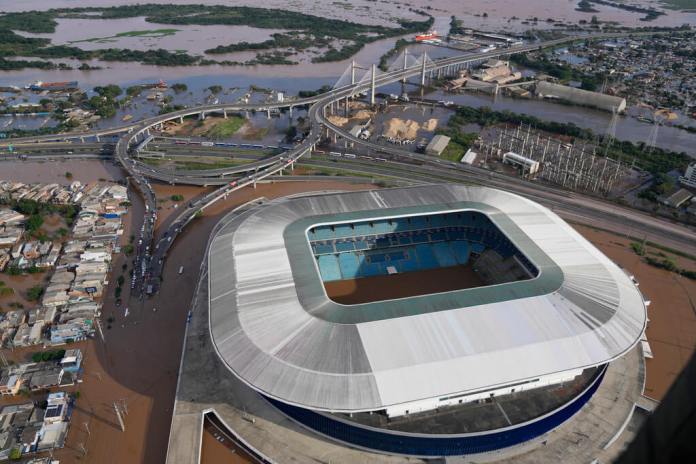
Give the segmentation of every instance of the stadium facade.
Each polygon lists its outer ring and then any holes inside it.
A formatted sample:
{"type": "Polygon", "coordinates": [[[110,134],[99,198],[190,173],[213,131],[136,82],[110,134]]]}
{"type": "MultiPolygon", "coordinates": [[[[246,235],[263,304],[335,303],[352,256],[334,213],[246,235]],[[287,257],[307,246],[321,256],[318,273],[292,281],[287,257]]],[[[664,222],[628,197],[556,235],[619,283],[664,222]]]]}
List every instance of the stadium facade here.
{"type": "Polygon", "coordinates": [[[209,251],[209,308],[211,337],[218,355],[232,373],[290,417],[321,434],[352,445],[394,454],[425,456],[457,455],[488,451],[527,441],[557,427],[581,408],[599,386],[607,364],[624,354],[640,340],[647,320],[644,300],[630,277],[550,210],[520,196],[488,188],[456,185],[429,186],[279,199],[244,213],[215,233],[209,251]],[[386,299],[373,289],[395,282],[410,275],[428,280],[429,272],[462,273],[461,285],[427,294],[412,287],[410,296],[386,299]],[[371,298],[355,304],[343,304],[326,292],[332,282],[356,291],[366,287],[371,298]],[[495,402],[503,402],[510,411],[502,424],[484,411],[495,402]]]}

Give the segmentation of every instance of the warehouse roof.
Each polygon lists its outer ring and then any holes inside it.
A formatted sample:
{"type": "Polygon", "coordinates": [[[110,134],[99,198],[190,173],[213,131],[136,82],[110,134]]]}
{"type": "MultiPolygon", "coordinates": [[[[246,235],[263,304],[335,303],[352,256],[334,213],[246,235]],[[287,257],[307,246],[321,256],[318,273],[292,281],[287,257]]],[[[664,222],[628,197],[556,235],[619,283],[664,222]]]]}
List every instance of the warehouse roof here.
{"type": "Polygon", "coordinates": [[[544,375],[603,364],[621,355],[638,341],[646,323],[646,310],[639,290],[619,268],[551,211],[523,197],[492,189],[457,185],[430,186],[276,200],[233,219],[214,234],[209,251],[209,302],[211,334],[216,350],[229,369],[247,384],[266,395],[303,407],[333,411],[367,411],[417,400],[499,386],[544,375]],[[320,224],[474,209],[483,213],[541,270],[536,279],[387,301],[344,306],[327,298],[305,234],[309,227],[320,224]]]}
{"type": "Polygon", "coordinates": [[[436,153],[439,156],[445,149],[451,140],[449,136],[441,135],[435,135],[431,141],[430,141],[425,150],[426,154],[436,153]]]}
{"type": "Polygon", "coordinates": [[[576,88],[544,81],[539,81],[536,85],[536,92],[543,96],[557,98],[581,105],[600,109],[611,112],[622,113],[626,108],[626,99],[624,98],[576,88]]]}

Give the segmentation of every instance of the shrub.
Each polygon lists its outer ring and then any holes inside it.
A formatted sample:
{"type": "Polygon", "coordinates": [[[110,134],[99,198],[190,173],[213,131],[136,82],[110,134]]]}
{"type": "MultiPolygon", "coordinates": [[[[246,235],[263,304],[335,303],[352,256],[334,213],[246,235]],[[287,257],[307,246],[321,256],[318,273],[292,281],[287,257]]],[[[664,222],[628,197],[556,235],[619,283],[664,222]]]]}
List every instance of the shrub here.
{"type": "Polygon", "coordinates": [[[43,292],[44,291],[42,287],[38,286],[35,286],[28,289],[27,294],[27,299],[31,301],[36,301],[42,296],[43,292]]]}

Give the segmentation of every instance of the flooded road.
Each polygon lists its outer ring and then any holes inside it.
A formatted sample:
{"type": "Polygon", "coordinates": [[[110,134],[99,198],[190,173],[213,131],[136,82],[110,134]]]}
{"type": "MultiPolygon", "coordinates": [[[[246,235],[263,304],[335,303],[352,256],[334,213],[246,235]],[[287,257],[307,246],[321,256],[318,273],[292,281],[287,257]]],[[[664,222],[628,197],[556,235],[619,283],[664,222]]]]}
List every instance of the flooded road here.
{"type": "Polygon", "coordinates": [[[21,161],[6,161],[0,162],[0,180],[13,181],[28,183],[41,183],[45,184],[54,183],[65,185],[70,185],[73,181],[78,181],[84,184],[101,180],[117,181],[124,179],[124,172],[121,168],[110,161],[90,160],[59,160],[51,162],[21,161]],[[67,172],[72,173],[72,177],[66,177],[67,172]]]}

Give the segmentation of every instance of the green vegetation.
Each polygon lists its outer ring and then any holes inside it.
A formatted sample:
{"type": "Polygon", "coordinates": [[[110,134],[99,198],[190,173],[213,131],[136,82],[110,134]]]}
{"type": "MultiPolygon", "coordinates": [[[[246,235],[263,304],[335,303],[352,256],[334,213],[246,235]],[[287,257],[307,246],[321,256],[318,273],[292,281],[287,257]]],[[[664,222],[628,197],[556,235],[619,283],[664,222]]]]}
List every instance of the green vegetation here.
{"type": "Polygon", "coordinates": [[[73,175],[70,171],[66,171],[65,173],[65,177],[68,179],[72,179],[73,175]]]}
{"type": "Polygon", "coordinates": [[[127,244],[122,247],[122,251],[128,256],[130,256],[134,251],[134,247],[131,243],[127,244]]]}
{"type": "Polygon", "coordinates": [[[205,136],[214,139],[220,139],[232,136],[234,134],[246,123],[246,119],[241,114],[228,114],[228,118],[217,123],[206,132],[205,136]]]}
{"type": "Polygon", "coordinates": [[[674,179],[665,173],[660,173],[655,176],[651,184],[648,188],[639,192],[638,197],[649,201],[656,202],[659,196],[672,192],[675,188],[674,179]]]}
{"type": "Polygon", "coordinates": [[[640,21],[651,21],[665,14],[664,12],[650,8],[648,8],[620,2],[613,2],[605,0],[583,0],[591,4],[596,4],[603,5],[632,12],[644,14],[645,16],[640,18],[640,21]]]}
{"type": "Polygon", "coordinates": [[[532,59],[526,54],[517,54],[511,56],[510,60],[517,65],[542,72],[550,75],[562,81],[576,80],[581,82],[581,89],[595,91],[600,85],[604,78],[602,74],[589,75],[581,72],[568,65],[563,65],[549,61],[547,57],[543,56],[537,60],[532,59]]]}
{"type": "Polygon", "coordinates": [[[131,98],[136,97],[140,95],[144,89],[142,86],[138,85],[133,85],[135,86],[131,86],[127,87],[126,91],[126,95],[131,98]]]}
{"type": "Polygon", "coordinates": [[[31,11],[27,12],[5,13],[0,17],[0,31],[16,30],[33,33],[50,33],[55,31],[57,24],[54,18],[55,16],[51,11],[31,11]]]}
{"type": "Polygon", "coordinates": [[[441,154],[441,158],[451,161],[459,162],[468,149],[471,147],[478,137],[478,133],[468,133],[462,132],[460,128],[453,123],[446,128],[441,128],[436,131],[436,134],[445,135],[451,138],[450,142],[446,148],[441,154]]]}
{"type": "MultiPolygon", "coordinates": [[[[597,138],[596,134],[590,129],[581,128],[572,123],[561,123],[553,121],[545,121],[532,116],[506,111],[494,111],[487,107],[475,108],[474,107],[457,107],[456,114],[451,117],[448,123],[450,127],[460,127],[468,123],[475,123],[485,126],[490,126],[503,123],[520,124],[530,125],[539,130],[555,134],[591,141],[597,138]]],[[[679,153],[654,147],[651,152],[646,151],[644,143],[635,144],[629,141],[616,141],[608,148],[607,155],[612,158],[630,164],[635,160],[637,166],[645,170],[655,174],[668,172],[674,169],[684,169],[691,159],[684,151],[679,153]]]]}
{"type": "Polygon", "coordinates": [[[241,164],[235,161],[221,161],[209,163],[192,161],[178,161],[175,163],[177,167],[183,170],[198,170],[217,169],[221,169],[236,166],[241,164]]]}
{"type": "Polygon", "coordinates": [[[378,65],[379,69],[386,72],[389,67],[389,61],[400,53],[404,49],[408,46],[410,42],[404,39],[398,39],[395,44],[394,47],[380,57],[380,61],[378,65]]]}
{"type": "Polygon", "coordinates": [[[588,13],[595,13],[599,12],[599,11],[593,8],[591,2],[587,0],[581,0],[578,4],[576,10],[577,11],[588,13]]]}
{"type": "Polygon", "coordinates": [[[32,361],[37,363],[39,362],[56,361],[61,360],[64,356],[66,350],[62,349],[57,350],[51,350],[42,352],[32,353],[32,361]]]}
{"type": "Polygon", "coordinates": [[[103,87],[99,86],[93,89],[97,94],[89,99],[86,104],[89,109],[94,110],[96,114],[104,118],[113,117],[116,113],[116,108],[118,107],[118,103],[116,99],[122,92],[121,87],[111,84],[103,87]]]}
{"type": "Polygon", "coordinates": [[[673,9],[690,10],[696,10],[696,0],[661,0],[661,3],[665,4],[668,7],[673,9]]]}
{"type": "MultiPolygon", "coordinates": [[[[643,243],[635,242],[631,242],[630,247],[637,255],[642,257],[645,262],[650,265],[667,271],[676,273],[692,280],[696,280],[696,271],[687,269],[679,268],[674,258],[666,255],[661,252],[656,253],[648,250],[648,253],[656,255],[660,258],[651,257],[646,254],[646,247],[643,243]]],[[[657,246],[649,241],[648,243],[657,248],[662,248],[670,252],[684,256],[684,255],[676,252],[676,251],[657,246]]],[[[686,254],[685,257],[693,259],[693,258],[686,254]]]]}
{"type": "Polygon", "coordinates": [[[72,41],[69,43],[96,42],[100,43],[107,42],[111,42],[119,38],[126,37],[141,37],[158,38],[173,35],[180,30],[171,28],[169,29],[161,29],[145,30],[121,32],[113,36],[100,37],[87,39],[76,41],[72,41]]]}
{"type": "Polygon", "coordinates": [[[184,199],[183,195],[179,194],[172,194],[170,198],[172,201],[179,202],[184,200],[184,199]]]}
{"type": "Polygon", "coordinates": [[[182,110],[185,108],[183,105],[177,104],[173,105],[169,104],[164,106],[160,109],[159,114],[161,115],[165,114],[182,110]]]}
{"type": "Polygon", "coordinates": [[[630,246],[635,253],[640,256],[644,256],[646,253],[645,248],[643,244],[638,242],[631,242],[630,246]]]}
{"type": "Polygon", "coordinates": [[[0,281],[0,297],[4,297],[14,295],[14,289],[10,287],[6,286],[6,284],[4,281],[0,281]]]}
{"type": "Polygon", "coordinates": [[[9,459],[12,460],[17,460],[21,459],[22,453],[21,449],[16,447],[12,448],[9,454],[9,459]]]}
{"type": "Polygon", "coordinates": [[[171,89],[175,91],[177,94],[183,92],[187,91],[188,89],[187,85],[183,83],[176,83],[172,85],[171,84],[171,89]]]}
{"type": "Polygon", "coordinates": [[[328,85],[325,85],[316,90],[300,90],[298,93],[298,97],[301,98],[309,98],[314,97],[323,93],[329,92],[332,88],[332,87],[328,85]]]}
{"type": "Polygon", "coordinates": [[[38,301],[41,296],[43,295],[44,289],[40,286],[35,286],[28,289],[26,295],[27,300],[32,301],[38,301]]]}
{"type": "Polygon", "coordinates": [[[209,87],[208,87],[207,91],[208,90],[213,94],[219,94],[223,89],[223,87],[219,85],[213,85],[209,87]]]}
{"type": "Polygon", "coordinates": [[[27,221],[25,225],[25,230],[29,232],[34,232],[38,231],[43,224],[43,219],[41,215],[37,214],[32,214],[27,221]]]}

